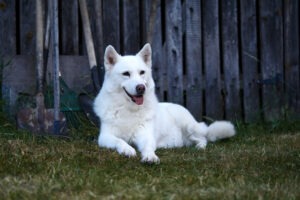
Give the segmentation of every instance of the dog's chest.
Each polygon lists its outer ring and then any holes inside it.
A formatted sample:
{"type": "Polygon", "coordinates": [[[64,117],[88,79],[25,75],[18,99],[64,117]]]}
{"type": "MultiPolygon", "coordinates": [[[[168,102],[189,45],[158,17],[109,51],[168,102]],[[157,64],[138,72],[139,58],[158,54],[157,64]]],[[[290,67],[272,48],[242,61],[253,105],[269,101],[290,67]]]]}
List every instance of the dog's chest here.
{"type": "Polygon", "coordinates": [[[153,114],[150,112],[145,112],[145,110],[141,109],[134,110],[130,110],[123,107],[119,107],[117,108],[115,107],[114,109],[110,110],[108,115],[105,116],[111,116],[104,121],[102,122],[107,123],[108,123],[116,130],[115,134],[119,137],[123,138],[124,140],[128,141],[134,138],[135,134],[141,129],[144,128],[146,122],[153,119],[153,114]]]}

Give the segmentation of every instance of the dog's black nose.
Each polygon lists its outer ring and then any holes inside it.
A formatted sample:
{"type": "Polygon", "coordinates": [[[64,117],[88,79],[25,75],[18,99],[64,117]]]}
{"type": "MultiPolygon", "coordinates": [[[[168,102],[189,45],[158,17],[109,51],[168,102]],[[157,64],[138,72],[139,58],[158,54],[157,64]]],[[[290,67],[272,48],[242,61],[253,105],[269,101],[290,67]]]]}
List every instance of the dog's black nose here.
{"type": "Polygon", "coordinates": [[[140,84],[136,86],[136,89],[137,95],[143,95],[145,91],[145,86],[142,84],[140,84]]]}

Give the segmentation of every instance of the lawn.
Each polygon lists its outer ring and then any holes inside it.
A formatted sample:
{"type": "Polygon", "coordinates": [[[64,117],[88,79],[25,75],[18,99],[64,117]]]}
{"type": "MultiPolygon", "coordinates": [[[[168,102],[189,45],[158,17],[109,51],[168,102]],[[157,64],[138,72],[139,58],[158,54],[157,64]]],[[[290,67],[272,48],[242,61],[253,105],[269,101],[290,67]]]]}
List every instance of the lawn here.
{"type": "Polygon", "coordinates": [[[128,158],[119,155],[113,151],[99,148],[95,142],[98,132],[96,128],[91,127],[85,128],[80,126],[78,130],[73,130],[68,138],[62,138],[34,136],[24,131],[17,131],[10,123],[5,121],[0,127],[0,199],[300,199],[300,123],[274,123],[267,125],[244,125],[238,124],[238,135],[230,139],[209,144],[206,150],[198,150],[192,147],[177,149],[161,149],[156,152],[162,162],[158,165],[148,165],[140,163],[140,157],[134,158],[128,158]]]}

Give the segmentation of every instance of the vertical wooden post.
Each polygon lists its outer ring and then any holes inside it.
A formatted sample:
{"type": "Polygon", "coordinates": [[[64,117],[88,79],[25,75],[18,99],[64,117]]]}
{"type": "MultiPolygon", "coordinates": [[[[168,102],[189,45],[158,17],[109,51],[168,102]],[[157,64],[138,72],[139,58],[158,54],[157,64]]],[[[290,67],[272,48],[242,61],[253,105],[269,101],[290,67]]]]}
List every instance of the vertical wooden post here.
{"type": "Polygon", "coordinates": [[[289,119],[300,119],[300,79],[299,75],[300,67],[299,68],[300,62],[299,46],[300,34],[300,27],[299,21],[300,13],[299,0],[288,0],[290,1],[285,0],[284,3],[284,60],[285,80],[286,102],[288,110],[287,109],[289,119]]]}
{"type": "Polygon", "coordinates": [[[122,32],[123,35],[121,36],[123,41],[123,45],[122,43],[123,49],[123,54],[133,54],[137,52],[140,48],[140,37],[141,39],[140,33],[139,10],[139,2],[141,1],[131,0],[122,0],[123,4],[122,9],[123,16],[121,16],[122,32]]]}
{"type": "Polygon", "coordinates": [[[283,37],[282,14],[282,0],[274,0],[272,1],[259,1],[260,18],[259,23],[260,21],[260,39],[261,65],[262,79],[260,83],[262,87],[262,95],[264,116],[265,120],[269,121],[278,120],[281,116],[281,110],[283,94],[283,37]]]}
{"type": "Polygon", "coordinates": [[[17,40],[16,36],[16,14],[15,7],[16,1],[14,0],[2,0],[1,2],[0,17],[0,41],[1,45],[0,52],[0,56],[5,56],[10,57],[14,56],[17,52],[16,41],[17,40]]]}
{"type": "Polygon", "coordinates": [[[34,55],[35,53],[35,46],[36,36],[35,29],[36,31],[35,24],[35,18],[36,14],[35,1],[20,1],[20,25],[19,23],[20,29],[20,53],[24,55],[34,55]]]}
{"type": "Polygon", "coordinates": [[[202,38],[201,30],[202,26],[201,17],[201,1],[186,1],[185,8],[185,43],[184,41],[185,48],[185,52],[183,52],[185,57],[186,79],[187,83],[186,88],[186,106],[188,110],[190,110],[194,117],[198,119],[202,119],[202,115],[203,111],[202,107],[203,103],[202,96],[203,81],[202,72],[202,41],[201,36],[202,38]]]}
{"type": "Polygon", "coordinates": [[[231,0],[229,1],[222,1],[222,28],[221,36],[222,58],[222,62],[224,77],[224,87],[225,109],[225,115],[226,119],[234,120],[241,119],[241,110],[240,87],[239,74],[240,76],[239,67],[239,56],[238,25],[237,0],[231,0]]]}
{"type": "Polygon", "coordinates": [[[260,115],[260,103],[259,88],[257,83],[258,73],[258,66],[259,60],[258,56],[257,31],[257,25],[256,0],[244,0],[240,2],[240,16],[241,38],[241,61],[243,73],[243,102],[244,118],[245,122],[253,122],[261,120],[260,115]]]}
{"type": "Polygon", "coordinates": [[[105,32],[103,35],[103,40],[105,48],[108,45],[113,45],[115,49],[119,52],[120,52],[120,11],[119,0],[110,0],[108,1],[103,1],[103,7],[106,9],[103,9],[103,27],[105,27],[105,32]]]}
{"type": "Polygon", "coordinates": [[[143,43],[150,43],[152,48],[152,72],[155,84],[156,84],[156,93],[159,100],[163,101],[165,88],[166,72],[166,67],[163,63],[164,58],[163,54],[162,43],[163,43],[162,38],[162,27],[161,4],[164,3],[159,0],[155,0],[155,3],[151,0],[142,1],[143,11],[142,15],[143,17],[143,23],[142,21],[143,26],[142,28],[143,32],[142,36],[143,40],[143,43]],[[152,16],[154,21],[153,24],[153,30],[151,30],[150,19],[152,16]],[[151,16],[152,9],[155,9],[156,12],[151,16]],[[153,8],[154,5],[157,8],[153,8]]]}
{"type": "Polygon", "coordinates": [[[103,11],[102,2],[103,1],[95,0],[95,6],[93,11],[95,12],[95,22],[94,20],[95,26],[95,30],[96,30],[94,35],[95,35],[94,39],[97,62],[98,66],[102,67],[101,68],[101,77],[103,80],[103,74],[104,66],[103,68],[104,62],[104,55],[103,36],[103,24],[102,22],[103,18],[102,9],[103,11]]]}
{"type": "Polygon", "coordinates": [[[204,48],[203,46],[204,56],[204,64],[206,85],[205,92],[205,100],[206,104],[205,109],[206,116],[209,118],[218,119],[222,119],[224,111],[222,103],[221,91],[220,66],[220,49],[219,26],[219,5],[218,0],[210,0],[208,1],[203,1],[203,5],[202,9],[203,13],[203,40],[204,48]]]}
{"type": "Polygon", "coordinates": [[[166,58],[167,62],[168,82],[168,100],[175,103],[181,104],[183,105],[183,75],[182,44],[182,14],[181,16],[182,11],[181,2],[176,0],[169,0],[165,2],[166,4],[166,44],[166,58]]]}
{"type": "Polygon", "coordinates": [[[78,55],[79,53],[79,26],[78,5],[78,1],[76,0],[71,1],[69,0],[61,0],[61,11],[60,15],[61,27],[61,54],[70,55],[78,55]]]}

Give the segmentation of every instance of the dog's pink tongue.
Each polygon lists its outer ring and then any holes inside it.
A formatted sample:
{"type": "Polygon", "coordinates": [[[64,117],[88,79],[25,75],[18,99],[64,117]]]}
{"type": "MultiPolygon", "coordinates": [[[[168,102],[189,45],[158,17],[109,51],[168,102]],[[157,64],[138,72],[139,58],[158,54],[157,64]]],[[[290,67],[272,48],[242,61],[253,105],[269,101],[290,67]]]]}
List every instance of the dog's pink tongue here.
{"type": "Polygon", "coordinates": [[[143,96],[134,96],[133,98],[134,102],[138,105],[142,105],[143,103],[143,96]]]}

